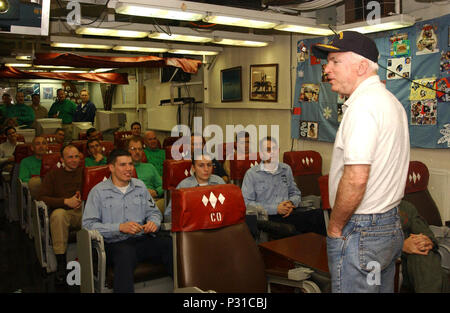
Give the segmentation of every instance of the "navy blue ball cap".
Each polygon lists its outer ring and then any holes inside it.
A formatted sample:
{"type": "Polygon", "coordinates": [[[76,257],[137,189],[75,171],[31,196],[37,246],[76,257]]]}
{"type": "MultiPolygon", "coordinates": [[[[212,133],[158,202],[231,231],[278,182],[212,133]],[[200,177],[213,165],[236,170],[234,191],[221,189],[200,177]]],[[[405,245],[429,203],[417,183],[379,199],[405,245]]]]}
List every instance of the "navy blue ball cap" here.
{"type": "Polygon", "coordinates": [[[353,52],[362,56],[376,63],[377,63],[379,54],[378,50],[374,41],[370,38],[358,32],[352,31],[343,31],[337,34],[334,40],[328,44],[316,44],[312,46],[312,51],[315,56],[322,59],[326,59],[329,52],[353,52]]]}

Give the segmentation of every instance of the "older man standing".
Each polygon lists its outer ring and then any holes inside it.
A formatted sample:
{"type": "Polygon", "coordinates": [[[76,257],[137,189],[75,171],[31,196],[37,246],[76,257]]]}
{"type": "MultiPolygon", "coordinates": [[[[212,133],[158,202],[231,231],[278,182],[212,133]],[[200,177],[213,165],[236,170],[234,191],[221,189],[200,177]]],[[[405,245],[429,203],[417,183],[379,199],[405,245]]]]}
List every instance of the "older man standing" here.
{"type": "Polygon", "coordinates": [[[35,115],[35,120],[33,124],[33,128],[37,129],[37,124],[36,120],[39,119],[46,118],[48,115],[48,110],[40,104],[40,95],[37,93],[36,93],[32,95],[32,103],[31,107],[35,115]]]}
{"type": "Polygon", "coordinates": [[[378,50],[373,40],[359,33],[351,31],[344,31],[330,44],[318,44],[313,46],[313,52],[317,57],[329,59],[325,69],[333,91],[350,97],[343,106],[344,114],[336,136],[329,177],[329,197],[332,210],[328,228],[327,247],[329,267],[331,275],[333,292],[393,292],[394,284],[395,262],[402,252],[403,237],[398,210],[398,206],[404,194],[405,185],[409,162],[409,139],[408,124],[405,110],[399,101],[386,88],[377,75],[378,50]]]}
{"type": "Polygon", "coordinates": [[[82,89],[80,93],[81,100],[82,102],[81,103],[77,105],[75,113],[74,112],[73,122],[89,122],[94,123],[96,111],[96,107],[95,104],[90,101],[89,93],[86,89],[82,89]]]}

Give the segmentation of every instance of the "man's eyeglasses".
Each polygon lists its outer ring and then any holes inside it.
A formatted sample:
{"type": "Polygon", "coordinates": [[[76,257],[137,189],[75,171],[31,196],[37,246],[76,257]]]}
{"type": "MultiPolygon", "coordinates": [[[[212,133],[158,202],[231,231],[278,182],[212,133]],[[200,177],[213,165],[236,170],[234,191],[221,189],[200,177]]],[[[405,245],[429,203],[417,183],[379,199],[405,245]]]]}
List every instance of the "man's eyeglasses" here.
{"type": "Polygon", "coordinates": [[[143,151],[143,148],[140,148],[133,147],[129,148],[131,151],[143,151]]]}

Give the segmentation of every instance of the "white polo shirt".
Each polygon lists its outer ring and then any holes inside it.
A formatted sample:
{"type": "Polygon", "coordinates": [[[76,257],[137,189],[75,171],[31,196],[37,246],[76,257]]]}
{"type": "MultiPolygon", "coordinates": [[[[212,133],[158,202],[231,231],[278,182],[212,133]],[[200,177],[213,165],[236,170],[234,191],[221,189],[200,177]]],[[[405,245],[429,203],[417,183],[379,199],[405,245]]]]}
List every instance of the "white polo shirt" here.
{"type": "Polygon", "coordinates": [[[334,207],[338,186],[344,170],[344,165],[367,164],[371,165],[369,177],[364,197],[354,214],[367,214],[384,213],[398,205],[403,198],[410,158],[410,148],[408,124],[405,110],[399,101],[385,87],[376,74],[362,82],[343,105],[344,115],[336,135],[333,151],[331,166],[329,176],[329,198],[331,207],[334,207]]]}

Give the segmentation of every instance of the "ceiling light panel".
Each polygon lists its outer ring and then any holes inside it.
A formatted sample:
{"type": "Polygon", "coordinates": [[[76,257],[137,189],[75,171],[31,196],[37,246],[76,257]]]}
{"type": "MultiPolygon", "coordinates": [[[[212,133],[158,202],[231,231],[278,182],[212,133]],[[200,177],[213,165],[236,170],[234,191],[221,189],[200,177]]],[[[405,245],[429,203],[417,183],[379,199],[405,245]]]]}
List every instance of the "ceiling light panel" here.
{"type": "Polygon", "coordinates": [[[178,54],[182,54],[199,55],[216,55],[220,52],[216,51],[207,51],[197,50],[179,49],[172,49],[168,51],[169,53],[178,54]]]}
{"type": "Polygon", "coordinates": [[[253,28],[266,29],[274,28],[279,23],[277,22],[264,21],[260,20],[256,20],[245,18],[229,16],[219,15],[207,15],[203,20],[203,21],[211,23],[219,24],[224,25],[237,26],[253,28]]]}
{"type": "Polygon", "coordinates": [[[142,38],[147,37],[149,33],[140,31],[129,30],[111,29],[106,28],[86,27],[80,27],[76,29],[76,33],[78,34],[85,35],[108,36],[118,37],[131,38],[142,38]]]}
{"type": "Polygon", "coordinates": [[[197,21],[201,20],[204,16],[203,12],[187,11],[179,10],[171,8],[166,8],[153,6],[132,4],[122,3],[118,3],[115,9],[117,13],[121,14],[151,17],[166,19],[180,20],[191,21],[197,21]]]}
{"type": "Polygon", "coordinates": [[[192,35],[174,34],[169,35],[165,33],[160,33],[156,32],[149,35],[149,38],[156,39],[166,40],[179,41],[192,42],[196,42],[203,43],[210,42],[214,39],[212,38],[192,35]]]}
{"type": "Polygon", "coordinates": [[[163,53],[168,51],[168,49],[166,48],[151,47],[131,46],[125,46],[119,45],[121,46],[115,46],[114,45],[113,50],[120,51],[127,51],[138,52],[157,53],[163,53]]]}

